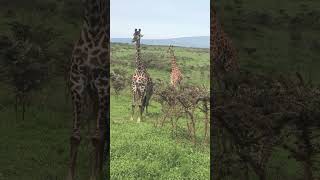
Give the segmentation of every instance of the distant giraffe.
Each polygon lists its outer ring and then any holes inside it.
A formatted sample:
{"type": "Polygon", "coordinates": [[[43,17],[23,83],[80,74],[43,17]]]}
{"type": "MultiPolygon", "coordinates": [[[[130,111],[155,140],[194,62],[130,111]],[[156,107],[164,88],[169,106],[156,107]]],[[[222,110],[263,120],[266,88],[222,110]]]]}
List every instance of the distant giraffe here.
{"type": "Polygon", "coordinates": [[[146,112],[149,104],[149,101],[152,95],[153,91],[153,85],[152,80],[145,67],[142,61],[141,62],[141,57],[140,40],[143,35],[141,35],[141,29],[137,30],[136,28],[133,37],[132,42],[136,42],[136,67],[134,75],[132,77],[132,91],[133,95],[132,100],[132,111],[131,120],[133,120],[133,118],[135,111],[135,107],[139,105],[139,115],[137,120],[138,124],[141,120],[144,109],[145,108],[146,108],[146,112]]]}
{"type": "Polygon", "coordinates": [[[73,128],[71,137],[70,164],[67,180],[75,180],[75,169],[78,150],[81,138],[80,135],[80,127],[82,114],[85,106],[86,98],[89,96],[92,101],[97,103],[92,105],[97,111],[95,123],[95,128],[91,138],[93,146],[93,155],[90,180],[95,180],[98,176],[102,176],[102,170],[104,158],[106,154],[104,154],[104,148],[107,135],[107,126],[109,118],[109,106],[108,102],[109,86],[109,81],[108,77],[109,71],[109,53],[110,49],[109,44],[109,10],[110,0],[83,0],[84,6],[84,21],[81,32],[81,36],[74,46],[69,74],[69,82],[73,105],[73,128]]]}
{"type": "Polygon", "coordinates": [[[171,71],[170,82],[174,89],[175,87],[175,90],[177,86],[180,85],[180,84],[182,80],[183,79],[182,74],[178,66],[176,61],[176,57],[174,53],[174,50],[172,45],[169,46],[171,47],[169,47],[167,52],[171,55],[171,71]]]}
{"type": "Polygon", "coordinates": [[[215,6],[215,0],[211,1],[211,16],[210,21],[211,25],[210,30],[211,39],[210,37],[211,51],[211,58],[210,58],[213,62],[213,69],[214,75],[218,82],[221,88],[225,89],[229,89],[230,83],[227,82],[227,79],[228,75],[238,72],[239,68],[237,53],[237,52],[233,45],[231,41],[225,33],[222,28],[218,21],[215,6]]]}

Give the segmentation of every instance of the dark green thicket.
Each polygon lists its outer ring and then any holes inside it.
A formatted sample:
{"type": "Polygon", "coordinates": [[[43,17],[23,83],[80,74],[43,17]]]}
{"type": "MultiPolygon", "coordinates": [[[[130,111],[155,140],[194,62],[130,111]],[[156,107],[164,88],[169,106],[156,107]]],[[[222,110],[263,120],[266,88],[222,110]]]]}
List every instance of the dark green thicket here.
{"type": "Polygon", "coordinates": [[[259,2],[251,0],[247,1],[239,0],[228,0],[224,1],[217,1],[217,7],[219,16],[225,30],[234,42],[239,51],[240,63],[242,68],[256,72],[275,73],[285,73],[300,72],[303,77],[308,80],[310,79],[319,84],[319,73],[318,68],[320,64],[318,60],[320,55],[318,50],[320,37],[318,33],[320,29],[320,12],[319,10],[320,4],[317,0],[307,1],[298,1],[294,2],[286,0],[281,2],[275,1],[261,1],[259,2]]]}
{"type": "Polygon", "coordinates": [[[220,92],[218,87],[214,87],[213,98],[215,103],[212,110],[213,122],[212,126],[215,133],[211,133],[216,153],[214,157],[216,174],[216,179],[283,179],[287,178],[294,179],[317,179],[319,175],[319,125],[318,121],[319,117],[319,79],[319,36],[320,20],[319,1],[283,1],[279,2],[273,1],[256,1],[228,0],[217,2],[219,16],[226,31],[234,42],[239,52],[239,61],[242,69],[239,76],[227,79],[237,86],[230,91],[220,92]]]}
{"type": "MultiPolygon", "coordinates": [[[[217,172],[216,173],[218,179],[223,179],[227,177],[233,177],[240,173],[245,179],[249,179],[249,170],[251,169],[260,180],[275,178],[275,175],[271,176],[267,173],[271,156],[279,148],[284,148],[289,154],[288,158],[292,158],[301,164],[303,175],[306,179],[310,180],[315,178],[316,171],[319,167],[317,156],[319,155],[319,124],[320,112],[319,108],[320,100],[319,95],[320,89],[311,83],[307,84],[298,72],[296,78],[274,77],[245,72],[241,72],[241,75],[238,81],[238,88],[232,92],[215,92],[215,104],[212,111],[214,119],[214,129],[216,133],[212,133],[217,154],[215,160],[217,172]],[[238,169],[231,164],[236,163],[244,167],[242,169],[238,169]]],[[[281,173],[276,176],[283,177],[281,173]]],[[[277,158],[276,154],[273,158],[277,158]]]]}
{"type": "Polygon", "coordinates": [[[111,83],[111,87],[113,88],[116,95],[117,96],[119,95],[121,91],[125,89],[126,85],[127,85],[131,82],[128,80],[130,80],[127,76],[127,71],[126,71],[122,69],[115,69],[110,72],[111,83]]]}
{"type": "Polygon", "coordinates": [[[18,104],[22,106],[22,119],[24,119],[25,108],[29,98],[30,92],[38,90],[49,80],[50,72],[49,68],[53,60],[53,54],[55,53],[50,50],[51,41],[58,36],[52,29],[44,27],[40,25],[34,27],[18,22],[13,22],[9,24],[10,30],[10,36],[2,36],[1,41],[2,48],[1,51],[1,77],[2,81],[7,83],[11,86],[16,98],[15,102],[16,112],[17,113],[18,104]]]}

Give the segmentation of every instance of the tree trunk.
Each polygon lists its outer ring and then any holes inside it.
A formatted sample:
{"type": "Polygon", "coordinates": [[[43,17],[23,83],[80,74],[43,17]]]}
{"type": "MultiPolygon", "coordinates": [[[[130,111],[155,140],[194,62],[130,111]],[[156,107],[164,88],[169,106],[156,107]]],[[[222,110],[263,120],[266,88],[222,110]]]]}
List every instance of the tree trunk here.
{"type": "Polygon", "coordinates": [[[305,180],[313,180],[312,166],[311,165],[310,160],[307,161],[303,163],[304,169],[304,176],[305,180]]]}
{"type": "Polygon", "coordinates": [[[15,117],[17,123],[18,115],[18,96],[16,93],[15,100],[15,115],[16,119],[15,117]]]}
{"type": "Polygon", "coordinates": [[[249,180],[250,176],[249,178],[249,169],[248,164],[245,164],[245,180],[249,180]]]}
{"type": "Polygon", "coordinates": [[[192,140],[194,145],[196,145],[196,132],[195,121],[193,116],[191,113],[190,118],[191,118],[191,122],[192,136],[192,140]]]}
{"type": "Polygon", "coordinates": [[[256,169],[255,172],[259,178],[259,180],[266,180],[266,175],[264,170],[260,168],[258,169],[256,169]]]}
{"type": "Polygon", "coordinates": [[[205,132],[204,139],[205,143],[209,143],[208,138],[208,128],[209,122],[208,111],[206,102],[204,106],[205,110],[205,132]]]}
{"type": "Polygon", "coordinates": [[[22,107],[22,121],[24,121],[25,115],[25,104],[26,106],[25,102],[25,98],[23,96],[22,107]]]}

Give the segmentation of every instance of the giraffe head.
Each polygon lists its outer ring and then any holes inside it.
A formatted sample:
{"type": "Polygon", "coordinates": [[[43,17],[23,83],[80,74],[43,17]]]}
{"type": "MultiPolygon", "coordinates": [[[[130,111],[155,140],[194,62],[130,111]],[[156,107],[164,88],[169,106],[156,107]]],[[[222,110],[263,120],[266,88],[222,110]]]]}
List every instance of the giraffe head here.
{"type": "Polygon", "coordinates": [[[173,54],[174,52],[173,45],[170,45],[167,51],[167,53],[173,54]]]}
{"type": "Polygon", "coordinates": [[[138,29],[135,29],[135,33],[134,31],[132,42],[134,43],[135,42],[139,42],[142,36],[143,37],[142,33],[141,35],[141,29],[137,30],[138,29]]]}

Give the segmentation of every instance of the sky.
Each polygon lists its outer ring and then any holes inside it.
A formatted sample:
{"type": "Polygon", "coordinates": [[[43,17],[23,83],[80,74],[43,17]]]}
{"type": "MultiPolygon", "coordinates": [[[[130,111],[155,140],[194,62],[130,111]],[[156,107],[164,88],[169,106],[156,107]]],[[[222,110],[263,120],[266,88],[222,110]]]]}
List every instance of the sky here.
{"type": "Polygon", "coordinates": [[[160,39],[195,36],[209,36],[210,32],[210,0],[137,0],[111,0],[110,12],[111,16],[110,22],[111,28],[110,30],[111,38],[131,38],[135,28],[141,28],[141,34],[143,34],[145,39],[160,39]]]}

